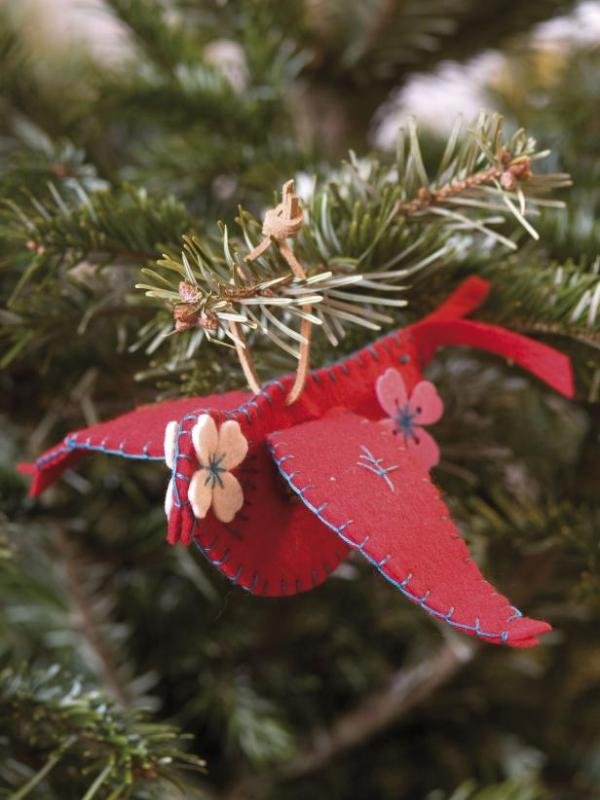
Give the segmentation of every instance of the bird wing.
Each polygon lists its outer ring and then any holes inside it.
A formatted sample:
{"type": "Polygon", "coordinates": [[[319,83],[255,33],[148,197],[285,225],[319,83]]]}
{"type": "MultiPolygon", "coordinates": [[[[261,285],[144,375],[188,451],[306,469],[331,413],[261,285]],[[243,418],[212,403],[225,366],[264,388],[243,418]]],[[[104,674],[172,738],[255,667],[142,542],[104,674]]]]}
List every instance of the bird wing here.
{"type": "Polygon", "coordinates": [[[432,615],[459,630],[493,643],[524,647],[536,644],[538,635],[551,629],[547,623],[526,618],[485,580],[473,560],[437,489],[425,469],[418,464],[395,436],[379,423],[341,410],[317,421],[308,422],[269,435],[269,443],[273,457],[282,475],[307,507],[345,542],[364,556],[410,600],[432,615]]]}
{"type": "Polygon", "coordinates": [[[19,469],[22,473],[34,476],[30,489],[30,496],[37,496],[58,479],[65,469],[72,467],[86,455],[94,452],[134,459],[164,461],[164,439],[166,426],[172,420],[179,420],[188,414],[201,408],[224,410],[232,409],[242,404],[251,394],[245,392],[233,391],[225,394],[183,399],[142,406],[118,417],[68,434],[62,442],[42,454],[35,462],[20,464],[19,469]]]}

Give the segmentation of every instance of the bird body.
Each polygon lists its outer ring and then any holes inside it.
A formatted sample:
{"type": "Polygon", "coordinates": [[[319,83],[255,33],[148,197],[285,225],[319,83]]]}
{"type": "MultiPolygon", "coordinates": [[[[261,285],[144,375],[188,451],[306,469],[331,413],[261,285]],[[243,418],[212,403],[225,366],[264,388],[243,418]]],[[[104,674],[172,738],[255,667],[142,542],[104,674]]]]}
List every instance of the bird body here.
{"type": "Polygon", "coordinates": [[[280,596],[305,591],[321,583],[352,550],[358,551],[410,600],[456,629],[493,643],[530,647],[550,625],[524,616],[483,579],[433,482],[417,444],[432,437],[415,423],[427,424],[427,410],[411,399],[425,397],[441,414],[441,403],[430,383],[423,380],[423,370],[440,346],[465,345],[482,349],[511,360],[568,398],[574,393],[569,358],[550,347],[500,327],[463,318],[484,300],[490,286],[479,278],[470,278],[433,313],[410,327],[391,333],[339,362],[311,371],[299,399],[291,405],[285,402],[295,378],[291,374],[268,383],[256,394],[239,391],[148,405],[113,420],[73,433],[22,471],[34,474],[31,493],[36,496],[87,453],[98,452],[135,459],[168,460],[172,468],[167,500],[169,543],[196,544],[208,559],[234,583],[257,595],[280,596]],[[223,503],[210,506],[207,485],[216,493],[221,487],[214,465],[221,456],[211,455],[212,472],[201,481],[203,446],[197,435],[201,422],[217,445],[227,422],[229,434],[244,438],[243,460],[232,469],[228,486],[237,485],[236,503],[223,521],[216,514],[223,503]],[[396,423],[389,412],[391,377],[401,386],[396,423]],[[173,440],[165,447],[165,431],[169,425],[173,440]],[[388,385],[388,406],[382,398],[385,381],[388,385]]]}

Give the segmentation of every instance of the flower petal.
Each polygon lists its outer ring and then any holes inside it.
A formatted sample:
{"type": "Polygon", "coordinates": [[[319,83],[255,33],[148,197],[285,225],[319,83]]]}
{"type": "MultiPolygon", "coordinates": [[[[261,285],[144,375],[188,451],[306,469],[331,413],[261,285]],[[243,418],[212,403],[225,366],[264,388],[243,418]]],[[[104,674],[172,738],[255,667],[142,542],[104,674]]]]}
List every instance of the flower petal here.
{"type": "Polygon", "coordinates": [[[415,436],[408,439],[406,443],[409,450],[414,457],[418,459],[425,469],[429,470],[439,463],[440,453],[438,445],[434,439],[424,428],[415,427],[415,436]]]}
{"type": "Polygon", "coordinates": [[[172,477],[168,484],[166,492],[164,505],[165,513],[168,519],[169,519],[174,503],[174,499],[173,495],[174,489],[174,481],[172,477]]]}
{"type": "Polygon", "coordinates": [[[191,436],[197,457],[201,465],[205,466],[209,464],[210,460],[210,456],[216,452],[218,444],[218,436],[216,424],[209,414],[201,414],[192,429],[191,436]]]}
{"type": "Polygon", "coordinates": [[[414,415],[414,420],[416,424],[421,425],[433,424],[441,418],[444,409],[443,402],[438,393],[434,384],[428,381],[421,381],[415,387],[411,395],[409,402],[409,408],[414,415]]]}
{"type": "Polygon", "coordinates": [[[396,420],[388,417],[380,420],[378,424],[394,435],[398,433],[397,428],[396,420]]]}
{"type": "Polygon", "coordinates": [[[202,520],[206,515],[211,505],[213,498],[213,491],[209,474],[206,470],[202,469],[195,472],[191,479],[188,491],[188,497],[195,517],[202,520]]]}
{"type": "Polygon", "coordinates": [[[227,523],[231,522],[237,513],[243,506],[244,500],[242,487],[236,477],[229,472],[221,473],[221,485],[217,483],[213,491],[213,508],[215,516],[222,522],[227,523]]]}
{"type": "Polygon", "coordinates": [[[231,470],[243,462],[248,450],[248,443],[241,431],[239,423],[234,420],[227,420],[220,426],[218,441],[218,454],[224,456],[220,464],[226,470],[231,470]]]}
{"type": "Polygon", "coordinates": [[[169,469],[173,469],[175,457],[178,432],[178,423],[176,420],[172,420],[165,426],[164,443],[164,454],[166,463],[169,469]]]}
{"type": "Polygon", "coordinates": [[[389,368],[377,379],[375,388],[378,400],[384,411],[392,418],[396,415],[398,407],[406,404],[407,400],[407,392],[403,377],[397,369],[389,368]]]}

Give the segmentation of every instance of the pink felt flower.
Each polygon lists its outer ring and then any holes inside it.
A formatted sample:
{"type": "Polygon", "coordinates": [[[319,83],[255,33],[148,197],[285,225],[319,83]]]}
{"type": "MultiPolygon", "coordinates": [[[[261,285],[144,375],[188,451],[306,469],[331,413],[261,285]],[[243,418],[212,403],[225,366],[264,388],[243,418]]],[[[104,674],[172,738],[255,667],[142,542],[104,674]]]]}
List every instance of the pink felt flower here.
{"type": "Polygon", "coordinates": [[[434,385],[428,381],[421,381],[417,383],[409,397],[404,380],[400,372],[390,367],[376,381],[376,393],[380,404],[391,419],[381,421],[383,425],[389,428],[397,435],[401,436],[405,444],[428,470],[439,462],[439,448],[434,439],[422,426],[432,424],[439,420],[443,412],[443,403],[434,385]]]}

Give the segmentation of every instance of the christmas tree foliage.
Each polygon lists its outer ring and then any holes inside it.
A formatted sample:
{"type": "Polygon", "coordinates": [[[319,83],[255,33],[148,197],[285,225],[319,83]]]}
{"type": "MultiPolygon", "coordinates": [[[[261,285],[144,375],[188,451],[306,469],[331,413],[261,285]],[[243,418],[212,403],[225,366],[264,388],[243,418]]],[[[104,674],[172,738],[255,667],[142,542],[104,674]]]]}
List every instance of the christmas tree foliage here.
{"type": "Polygon", "coordinates": [[[107,0],[98,13],[112,22],[119,46],[109,59],[75,37],[59,47],[40,34],[35,3],[0,4],[0,498],[0,797],[39,800],[393,798],[397,800],[589,800],[600,795],[600,659],[598,654],[600,489],[600,49],[581,42],[543,48],[531,34],[538,23],[573,11],[573,3],[457,0],[310,0],[206,3],[199,0],[107,0]],[[305,343],[303,323],[312,322],[311,366],[325,365],[430,312],[469,274],[489,279],[494,289],[477,316],[555,346],[573,358],[577,397],[569,402],[502,360],[469,349],[447,348],[426,371],[444,399],[446,413],[434,431],[443,456],[434,476],[478,564],[497,587],[555,629],[530,651],[493,647],[448,630],[410,605],[362,559],[352,556],[315,591],[277,600],[254,597],[232,586],[196,550],[165,544],[165,467],[100,456],[72,470],[39,500],[31,501],[15,463],[33,458],[67,433],[150,402],[245,387],[250,355],[260,382],[295,369],[305,343]],[[505,63],[486,89],[490,111],[435,132],[406,117],[393,152],[374,152],[370,133],[392,91],[448,59],[463,61],[492,47],[504,51],[505,63]],[[294,178],[304,217],[286,236],[303,271],[294,273],[276,235],[261,248],[264,212],[281,202],[281,187],[294,178]]]}

